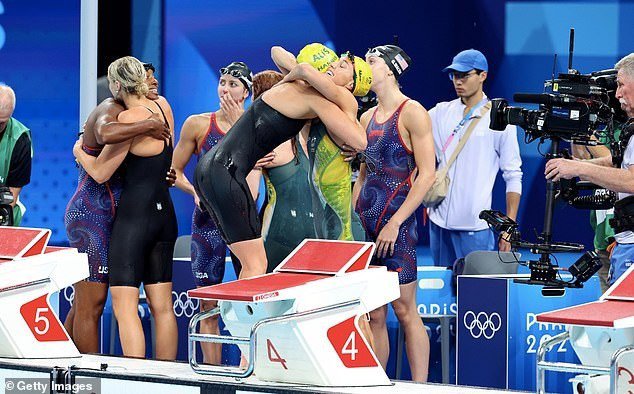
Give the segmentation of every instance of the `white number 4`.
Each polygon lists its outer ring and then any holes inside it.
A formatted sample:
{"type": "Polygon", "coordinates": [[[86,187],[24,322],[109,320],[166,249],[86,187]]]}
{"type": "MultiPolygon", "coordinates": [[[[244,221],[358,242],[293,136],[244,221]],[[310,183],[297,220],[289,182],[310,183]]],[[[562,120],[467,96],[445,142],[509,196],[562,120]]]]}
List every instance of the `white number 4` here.
{"type": "Polygon", "coordinates": [[[352,360],[354,361],[356,359],[356,355],[359,351],[356,347],[356,335],[355,331],[352,331],[349,336],[344,345],[341,351],[342,354],[350,354],[352,360]]]}
{"type": "Polygon", "coordinates": [[[47,312],[48,312],[49,308],[38,308],[36,309],[35,320],[35,324],[34,328],[35,332],[39,335],[43,335],[47,333],[50,327],[50,323],[48,318],[44,315],[43,314],[47,312]],[[37,325],[40,321],[44,323],[44,328],[40,329],[37,325]]]}

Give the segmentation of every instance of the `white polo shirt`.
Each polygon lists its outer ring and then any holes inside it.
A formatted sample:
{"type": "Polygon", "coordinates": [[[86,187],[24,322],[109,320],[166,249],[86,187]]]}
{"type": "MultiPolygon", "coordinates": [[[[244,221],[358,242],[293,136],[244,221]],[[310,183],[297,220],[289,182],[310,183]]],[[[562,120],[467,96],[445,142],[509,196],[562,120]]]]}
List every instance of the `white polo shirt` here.
{"type": "MultiPolygon", "coordinates": [[[[506,192],[522,193],[522,182],[521,160],[517,136],[517,127],[509,125],[503,132],[489,129],[490,120],[488,110],[479,122],[448,172],[450,184],[447,196],[437,207],[428,209],[429,219],[440,227],[452,230],[475,231],[486,229],[488,225],[478,217],[481,210],[491,209],[492,191],[497,173],[501,169],[506,183],[506,192]]],[[[432,123],[435,150],[439,168],[443,168],[473,119],[481,117],[483,111],[481,107],[473,113],[471,117],[454,137],[443,154],[442,149],[449,139],[452,133],[464,116],[465,106],[459,98],[452,101],[439,103],[429,111],[432,123]]]]}

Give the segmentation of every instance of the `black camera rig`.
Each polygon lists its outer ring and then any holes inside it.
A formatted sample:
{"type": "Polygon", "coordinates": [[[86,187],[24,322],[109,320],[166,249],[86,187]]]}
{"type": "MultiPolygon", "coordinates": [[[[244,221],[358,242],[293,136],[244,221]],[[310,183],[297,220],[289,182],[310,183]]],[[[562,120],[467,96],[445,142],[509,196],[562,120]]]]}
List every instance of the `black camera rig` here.
{"type": "Polygon", "coordinates": [[[506,240],[510,243],[512,248],[528,248],[532,253],[541,255],[540,260],[532,260],[527,263],[532,276],[528,279],[516,279],[515,282],[521,283],[542,285],[548,288],[561,288],[566,287],[581,288],[585,282],[601,268],[601,262],[595,251],[588,251],[584,254],[572,265],[568,269],[574,280],[564,281],[559,277],[558,271],[564,270],[550,263],[549,254],[560,252],[580,252],[585,248],[580,244],[557,242],[558,243],[548,242],[541,235],[536,243],[529,242],[522,239],[516,222],[498,211],[492,210],[485,210],[480,213],[479,218],[485,220],[494,231],[508,234],[506,240]]]}
{"type": "Polygon", "coordinates": [[[589,74],[583,74],[572,68],[574,40],[574,29],[570,30],[570,47],[568,69],[568,73],[560,73],[555,80],[554,76],[544,82],[544,93],[537,94],[527,93],[515,93],[514,102],[539,104],[539,109],[533,110],[521,107],[510,106],[505,98],[492,99],[491,120],[491,129],[502,131],[510,124],[519,126],[525,130],[527,141],[531,142],[537,139],[556,139],[573,142],[578,144],[595,145],[596,141],[593,136],[601,137],[611,143],[616,125],[626,122],[627,117],[615,96],[617,85],[617,71],[613,69],[597,71],[589,74]]]}
{"type": "Polygon", "coordinates": [[[8,187],[4,186],[0,186],[0,226],[13,226],[13,208],[11,204],[13,203],[13,195],[11,191],[8,187]]]}
{"type": "MultiPolygon", "coordinates": [[[[520,126],[525,130],[527,142],[551,140],[550,152],[546,155],[546,159],[571,158],[567,151],[559,149],[560,141],[567,141],[585,145],[596,145],[602,140],[614,145],[614,130],[627,119],[616,98],[616,70],[605,70],[583,75],[572,68],[574,40],[574,29],[571,28],[568,72],[559,74],[558,78],[545,81],[545,92],[540,94],[514,94],[514,101],[539,104],[538,110],[509,106],[506,99],[492,99],[491,120],[491,129],[503,130],[510,124],[520,126]]],[[[615,193],[604,190],[595,185],[575,179],[556,182],[546,180],[546,199],[543,230],[535,242],[528,242],[521,239],[516,222],[496,211],[482,211],[480,215],[494,230],[508,234],[505,239],[510,242],[513,248],[526,248],[540,256],[539,260],[527,262],[531,273],[530,279],[515,282],[543,285],[547,288],[579,287],[602,267],[598,257],[594,251],[585,252],[568,270],[574,279],[569,281],[562,280],[557,273],[563,269],[552,265],[550,258],[551,253],[566,252],[582,252],[585,245],[565,242],[554,242],[552,238],[552,224],[555,201],[558,197],[576,208],[593,209],[606,209],[612,207],[617,198],[615,193]],[[590,195],[581,195],[586,191],[590,191],[590,195]]]]}

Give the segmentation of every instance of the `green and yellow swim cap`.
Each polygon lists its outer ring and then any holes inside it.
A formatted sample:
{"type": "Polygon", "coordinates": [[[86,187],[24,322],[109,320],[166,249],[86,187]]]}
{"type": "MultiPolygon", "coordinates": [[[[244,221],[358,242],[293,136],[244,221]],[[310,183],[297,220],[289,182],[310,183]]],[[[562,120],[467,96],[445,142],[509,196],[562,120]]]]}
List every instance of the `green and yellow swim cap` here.
{"type": "Polygon", "coordinates": [[[353,95],[361,97],[366,95],[369,91],[371,87],[373,78],[371,69],[368,63],[362,58],[353,55],[349,51],[341,55],[341,58],[348,58],[354,66],[353,95]]]}
{"type": "Polygon", "coordinates": [[[335,52],[321,43],[312,43],[305,46],[299,53],[296,58],[298,63],[308,63],[320,72],[325,73],[331,64],[338,61],[339,59],[335,52]]]}

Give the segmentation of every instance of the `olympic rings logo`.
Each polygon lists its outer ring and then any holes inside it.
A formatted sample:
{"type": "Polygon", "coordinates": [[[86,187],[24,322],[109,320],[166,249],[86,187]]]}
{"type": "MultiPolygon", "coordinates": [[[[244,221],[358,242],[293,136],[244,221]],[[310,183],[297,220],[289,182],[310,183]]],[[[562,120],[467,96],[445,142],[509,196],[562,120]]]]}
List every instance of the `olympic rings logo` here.
{"type": "Polygon", "coordinates": [[[465,328],[467,328],[474,339],[480,338],[482,336],[487,339],[492,339],[496,332],[500,330],[502,323],[501,316],[496,312],[494,312],[489,315],[485,312],[481,312],[476,315],[473,311],[467,311],[464,316],[463,321],[465,328]]]}
{"type": "Polygon", "coordinates": [[[64,287],[63,294],[65,299],[72,305],[74,301],[74,297],[75,293],[74,286],[73,287],[72,285],[65,288],[64,287]]]}
{"type": "Polygon", "coordinates": [[[185,316],[191,318],[196,312],[199,309],[200,303],[199,299],[193,300],[188,297],[187,293],[185,292],[178,293],[172,290],[172,295],[174,299],[173,308],[174,313],[176,317],[180,317],[185,316]]]}

